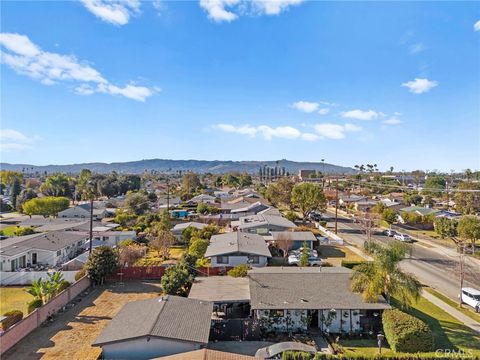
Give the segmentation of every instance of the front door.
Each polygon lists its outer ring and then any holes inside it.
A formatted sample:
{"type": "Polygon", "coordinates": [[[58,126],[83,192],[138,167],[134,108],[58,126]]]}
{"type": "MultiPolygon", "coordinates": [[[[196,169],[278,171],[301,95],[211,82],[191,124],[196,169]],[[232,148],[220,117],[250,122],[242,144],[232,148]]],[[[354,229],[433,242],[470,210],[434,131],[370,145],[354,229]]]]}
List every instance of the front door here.
{"type": "Polygon", "coordinates": [[[32,263],[33,265],[37,264],[37,253],[32,253],[32,263]]]}
{"type": "Polygon", "coordinates": [[[319,326],[318,318],[319,316],[318,310],[310,310],[310,328],[318,328],[319,326]]]}

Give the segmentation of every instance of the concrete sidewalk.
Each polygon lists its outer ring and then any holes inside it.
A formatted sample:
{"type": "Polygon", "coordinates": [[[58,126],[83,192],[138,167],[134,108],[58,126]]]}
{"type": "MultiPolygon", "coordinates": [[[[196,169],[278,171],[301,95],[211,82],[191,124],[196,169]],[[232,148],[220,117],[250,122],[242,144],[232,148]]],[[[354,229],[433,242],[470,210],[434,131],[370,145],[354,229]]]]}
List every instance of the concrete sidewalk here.
{"type": "Polygon", "coordinates": [[[480,323],[467,316],[461,312],[441,300],[433,295],[423,290],[422,296],[429,301],[460,321],[466,326],[480,334],[480,323]]]}

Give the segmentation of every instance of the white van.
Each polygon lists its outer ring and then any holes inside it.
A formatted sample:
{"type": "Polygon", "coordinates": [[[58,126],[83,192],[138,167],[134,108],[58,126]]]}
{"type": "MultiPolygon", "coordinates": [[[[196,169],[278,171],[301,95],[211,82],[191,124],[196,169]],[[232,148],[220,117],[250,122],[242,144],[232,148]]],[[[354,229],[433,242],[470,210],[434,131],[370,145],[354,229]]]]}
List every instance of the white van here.
{"type": "Polygon", "coordinates": [[[480,290],[479,290],[472,288],[462,288],[461,295],[461,302],[469,305],[474,308],[476,312],[480,312],[480,290]]]}

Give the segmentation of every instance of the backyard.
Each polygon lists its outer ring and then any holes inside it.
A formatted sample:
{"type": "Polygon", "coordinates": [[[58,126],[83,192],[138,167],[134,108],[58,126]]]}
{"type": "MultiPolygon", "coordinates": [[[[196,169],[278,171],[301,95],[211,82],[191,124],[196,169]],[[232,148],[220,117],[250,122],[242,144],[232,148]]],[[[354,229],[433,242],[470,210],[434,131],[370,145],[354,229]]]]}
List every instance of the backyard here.
{"type": "Polygon", "coordinates": [[[170,247],[170,255],[168,260],[165,260],[156,250],[149,248],[146,255],[142,258],[137,261],[136,265],[143,266],[158,266],[164,264],[168,264],[175,263],[183,255],[185,251],[185,247],[176,246],[170,247]]]}
{"type": "Polygon", "coordinates": [[[15,286],[11,286],[7,287],[0,287],[0,314],[3,314],[8,311],[13,310],[19,310],[23,312],[24,316],[28,315],[27,314],[27,303],[33,300],[33,296],[26,292],[27,287],[15,286]]]}
{"type": "Polygon", "coordinates": [[[72,359],[93,360],[98,358],[101,352],[100,348],[90,346],[102,330],[124,305],[129,302],[158,296],[160,290],[158,282],[137,282],[131,281],[124,284],[113,283],[106,286],[98,287],[93,290],[72,308],[63,313],[59,313],[55,318],[54,322],[45,327],[39,327],[18,343],[3,356],[1,360],[28,359],[72,359]]]}
{"type": "Polygon", "coordinates": [[[346,247],[344,246],[325,245],[321,245],[316,248],[321,258],[334,266],[341,266],[342,261],[354,262],[358,262],[365,261],[365,259],[361,257],[346,247]]]}

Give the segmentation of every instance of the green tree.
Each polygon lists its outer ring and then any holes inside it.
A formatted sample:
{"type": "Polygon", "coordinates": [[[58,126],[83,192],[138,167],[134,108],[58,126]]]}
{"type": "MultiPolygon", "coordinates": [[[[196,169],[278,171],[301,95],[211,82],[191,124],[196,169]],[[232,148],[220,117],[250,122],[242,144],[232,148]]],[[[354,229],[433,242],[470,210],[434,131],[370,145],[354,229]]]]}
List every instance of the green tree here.
{"type": "Polygon", "coordinates": [[[48,196],[59,197],[70,197],[72,194],[68,177],[61,173],[56,173],[46,178],[45,182],[41,185],[40,190],[42,193],[48,196]]]}
{"type": "Polygon", "coordinates": [[[146,211],[150,209],[150,203],[148,197],[144,194],[140,192],[129,192],[125,200],[125,208],[129,210],[131,212],[137,215],[141,215],[145,213],[146,211]]]}
{"type": "Polygon", "coordinates": [[[440,197],[442,194],[442,190],[445,190],[446,186],[446,181],[444,177],[443,176],[435,175],[428,175],[428,176],[425,182],[424,188],[422,191],[423,194],[428,195],[432,197],[440,197]]]}
{"type": "Polygon", "coordinates": [[[408,307],[419,298],[422,289],[422,285],[413,275],[405,273],[401,270],[399,264],[405,257],[407,249],[405,245],[397,242],[385,247],[380,247],[373,253],[374,261],[361,264],[353,268],[351,287],[354,292],[362,293],[363,299],[367,302],[376,302],[383,293],[389,303],[392,296],[403,306],[408,307]]]}
{"type": "Polygon", "coordinates": [[[306,242],[304,242],[302,252],[300,258],[300,265],[301,267],[305,267],[309,266],[309,249],[306,242]]]}
{"type": "Polygon", "coordinates": [[[275,183],[270,183],[266,189],[265,196],[273,205],[277,205],[282,204],[290,209],[292,205],[291,197],[293,188],[295,184],[290,178],[286,177],[282,177],[275,183]]]}
{"type": "Polygon", "coordinates": [[[386,208],[381,214],[382,220],[389,224],[390,227],[397,219],[397,213],[392,209],[386,208]]]}
{"type": "Polygon", "coordinates": [[[166,294],[184,296],[188,293],[194,278],[196,274],[196,264],[197,258],[189,254],[185,254],[179,261],[176,266],[168,268],[165,273],[162,277],[161,282],[161,286],[163,290],[166,294]]]}
{"type": "Polygon", "coordinates": [[[246,277],[248,274],[249,269],[250,271],[250,266],[247,264],[240,264],[236,266],[228,271],[227,274],[229,276],[237,278],[240,277],[246,277]]]}
{"type": "Polygon", "coordinates": [[[13,208],[16,208],[17,206],[17,198],[19,195],[21,191],[21,182],[19,178],[17,177],[15,177],[11,185],[10,192],[10,196],[13,208]]]}
{"type": "Polygon", "coordinates": [[[239,186],[243,188],[243,187],[247,187],[252,185],[253,181],[252,180],[252,176],[245,172],[241,174],[238,180],[239,182],[239,186]]]}
{"type": "Polygon", "coordinates": [[[478,192],[466,192],[460,191],[456,192],[454,197],[456,210],[465,215],[476,214],[480,213],[480,183],[476,182],[463,182],[458,185],[458,190],[475,190],[478,192]]]}
{"type": "Polygon", "coordinates": [[[480,218],[470,215],[468,216],[463,216],[459,221],[457,229],[459,237],[471,242],[472,253],[475,253],[476,241],[480,239],[480,218]]]}
{"type": "Polygon", "coordinates": [[[442,239],[448,238],[452,238],[456,236],[457,236],[457,228],[458,224],[456,220],[451,220],[447,218],[443,217],[438,217],[437,219],[436,217],[434,224],[434,228],[436,233],[439,234],[442,239]]]}
{"type": "Polygon", "coordinates": [[[315,210],[322,212],[326,210],[326,199],[322,188],[320,185],[312,183],[302,183],[294,186],[292,190],[291,200],[294,205],[299,208],[303,215],[303,219],[305,220],[308,213],[315,210]]]}
{"type": "Polygon", "coordinates": [[[116,252],[110,247],[106,246],[100,246],[95,248],[87,261],[85,265],[86,270],[88,275],[93,282],[97,284],[103,284],[105,281],[108,275],[112,274],[118,267],[117,256],[116,252]]]}
{"type": "Polygon", "coordinates": [[[52,216],[56,216],[59,212],[64,210],[68,208],[70,202],[68,198],[62,197],[44,197],[42,198],[36,198],[26,201],[22,206],[24,213],[30,216],[35,215],[41,215],[45,217],[52,216]]]}
{"type": "Polygon", "coordinates": [[[204,257],[206,251],[209,244],[209,241],[204,239],[196,239],[194,240],[193,240],[188,249],[189,254],[194,256],[199,259],[204,257]]]}
{"type": "Polygon", "coordinates": [[[23,204],[27,201],[31,199],[36,198],[37,196],[36,192],[32,189],[31,188],[27,188],[27,189],[22,190],[17,198],[16,204],[16,208],[18,211],[23,213],[23,204]]]}
{"type": "Polygon", "coordinates": [[[189,196],[190,196],[201,187],[201,183],[199,178],[197,174],[193,173],[188,173],[182,176],[182,189],[185,194],[189,196]]]}
{"type": "Polygon", "coordinates": [[[421,204],[423,199],[422,196],[417,193],[405,193],[404,196],[404,200],[406,204],[410,205],[414,205],[416,206],[421,204]]]}

